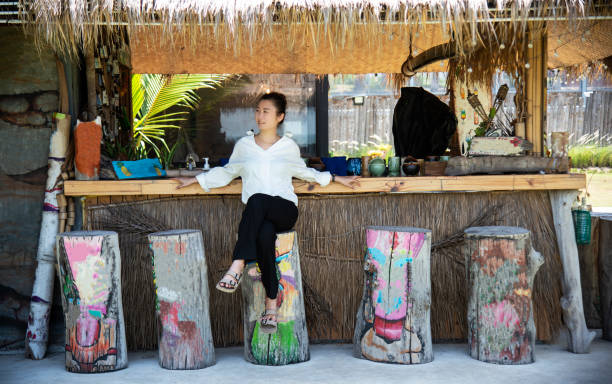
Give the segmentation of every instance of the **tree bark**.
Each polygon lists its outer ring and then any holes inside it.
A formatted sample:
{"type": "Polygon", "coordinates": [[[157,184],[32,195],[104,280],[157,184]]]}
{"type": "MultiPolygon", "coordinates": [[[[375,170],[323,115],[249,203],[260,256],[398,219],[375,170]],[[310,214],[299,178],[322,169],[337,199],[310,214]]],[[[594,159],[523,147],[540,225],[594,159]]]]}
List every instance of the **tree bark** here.
{"type": "Polygon", "coordinates": [[[527,364],[535,361],[534,353],[536,336],[536,330],[533,317],[532,294],[534,277],[543,262],[542,256],[532,248],[529,230],[518,227],[493,226],[495,227],[473,227],[465,230],[465,243],[464,252],[467,268],[469,293],[468,312],[468,345],[471,357],[481,361],[500,364],[527,364]]]}
{"type": "Polygon", "coordinates": [[[600,282],[599,282],[602,317],[603,338],[608,341],[612,341],[612,216],[600,217],[599,258],[599,264],[600,282]]]}
{"type": "Polygon", "coordinates": [[[279,288],[277,304],[277,332],[273,334],[265,334],[260,331],[260,317],[265,308],[265,292],[256,263],[250,263],[246,265],[242,279],[244,341],[244,355],[246,360],[254,364],[267,365],[282,365],[307,361],[310,357],[309,352],[309,345],[305,313],[297,235],[294,230],[277,234],[276,249],[277,272],[279,276],[279,288]]]}
{"type": "Polygon", "coordinates": [[[58,232],[58,207],[57,196],[63,189],[56,184],[60,177],[62,164],[64,163],[70,135],[70,116],[66,115],[65,117],[57,120],[55,132],[51,133],[47,176],[44,199],[41,227],[39,238],[37,254],[37,265],[31,299],[30,314],[28,318],[28,325],[25,342],[26,357],[38,360],[43,358],[46,352],[48,339],[49,318],[53,294],[53,290],[55,259],[55,237],[58,232]]]}
{"type": "Polygon", "coordinates": [[[587,327],[593,329],[598,329],[602,327],[600,311],[599,272],[599,217],[591,215],[591,240],[589,244],[577,244],[581,281],[581,285],[585,319],[587,327]]]}
{"type": "Polygon", "coordinates": [[[57,250],[58,272],[62,291],[61,295],[65,318],[66,332],[65,352],[66,356],[66,369],[72,372],[91,373],[118,370],[127,367],[127,350],[123,312],[121,285],[121,260],[117,233],[108,231],[77,231],[64,233],[57,236],[57,250]]]}
{"type": "Polygon", "coordinates": [[[483,157],[454,157],[449,159],[445,171],[445,175],[450,176],[454,176],[476,174],[526,173],[532,173],[542,171],[546,173],[567,173],[569,169],[569,160],[566,158],[550,158],[530,156],[519,156],[515,157],[501,156],[485,156],[483,157]]]}
{"type": "Polygon", "coordinates": [[[210,323],[207,267],[202,236],[200,230],[174,230],[165,232],[159,232],[148,235],[150,246],[153,251],[154,278],[156,289],[156,308],[158,319],[159,365],[168,369],[198,369],[207,367],[215,364],[215,356],[210,323]]]}
{"type": "Polygon", "coordinates": [[[407,364],[429,363],[433,360],[430,319],[431,293],[430,263],[431,231],[427,229],[404,227],[372,227],[366,228],[367,250],[364,267],[365,273],[363,297],[357,316],[353,344],[353,352],[356,357],[381,362],[407,364]]]}
{"type": "Polygon", "coordinates": [[[571,352],[578,353],[589,353],[591,343],[595,336],[595,332],[591,332],[587,329],[583,309],[582,296],[578,255],[573,222],[570,209],[572,202],[576,200],[578,191],[574,190],[549,191],[549,193],[558,245],[563,268],[562,286],[564,295],[561,299],[561,305],[564,315],[564,321],[569,331],[570,338],[568,347],[571,352]]]}

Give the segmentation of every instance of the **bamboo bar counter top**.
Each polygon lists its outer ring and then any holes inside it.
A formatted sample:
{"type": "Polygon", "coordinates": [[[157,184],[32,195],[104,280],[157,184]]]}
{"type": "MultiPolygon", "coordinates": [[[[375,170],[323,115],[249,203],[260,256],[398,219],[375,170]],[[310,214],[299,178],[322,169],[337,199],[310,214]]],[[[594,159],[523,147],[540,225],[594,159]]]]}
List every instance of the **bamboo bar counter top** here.
{"type": "MultiPolygon", "coordinates": [[[[561,306],[563,270],[555,227],[555,213],[551,196],[561,193],[575,193],[587,185],[584,174],[510,174],[475,176],[437,176],[361,178],[360,186],[352,190],[337,183],[322,187],[317,184],[294,180],[295,191],[299,196],[299,216],[294,230],[298,232],[308,334],[311,342],[350,341],[353,337],[356,313],[362,296],[365,231],[366,226],[408,226],[432,230],[431,267],[432,294],[431,329],[433,342],[448,340],[465,340],[467,336],[467,298],[465,268],[462,254],[463,232],[467,227],[494,225],[519,226],[532,232],[534,246],[543,256],[545,262],[536,275],[533,292],[534,317],[538,340],[550,341],[563,324],[561,306]]],[[[219,293],[213,286],[230,263],[242,209],[240,179],[207,193],[196,184],[180,190],[175,189],[179,182],[169,179],[149,180],[95,181],[66,181],[64,187],[66,196],[86,196],[83,215],[85,230],[113,230],[119,233],[122,259],[124,316],[130,349],[155,349],[157,344],[152,266],[145,235],[151,232],[176,229],[200,229],[206,247],[210,289],[211,321],[215,346],[242,345],[241,296],[219,293]]]]}
{"type": "MultiPolygon", "coordinates": [[[[582,174],[528,174],[524,175],[442,176],[395,177],[372,177],[359,179],[362,186],[352,189],[336,183],[323,187],[315,183],[310,183],[298,180],[293,181],[296,194],[353,194],[379,192],[446,192],[469,191],[515,191],[538,190],[563,190],[582,189],[586,187],[586,175],[582,174]]],[[[176,188],[177,182],[170,179],[157,179],[151,180],[91,181],[66,181],[64,189],[66,196],[102,196],[137,195],[241,195],[241,180],[235,180],[225,187],[213,189],[208,194],[197,184],[178,190],[176,188]]]]}

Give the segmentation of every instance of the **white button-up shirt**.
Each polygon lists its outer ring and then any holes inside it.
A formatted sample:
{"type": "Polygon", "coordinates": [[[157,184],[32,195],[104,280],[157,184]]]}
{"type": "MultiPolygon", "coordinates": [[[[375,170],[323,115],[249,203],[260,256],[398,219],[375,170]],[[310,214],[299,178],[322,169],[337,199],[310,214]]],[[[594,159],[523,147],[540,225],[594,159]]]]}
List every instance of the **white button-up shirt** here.
{"type": "Polygon", "coordinates": [[[200,174],[195,177],[203,189],[207,192],[212,188],[217,188],[227,185],[236,177],[242,177],[242,201],[245,205],[252,194],[260,193],[272,196],[278,196],[298,204],[298,200],[293,187],[292,181],[293,177],[325,186],[331,182],[331,174],[327,172],[321,172],[307,167],[301,158],[298,145],[291,139],[284,136],[266,150],[256,144],[254,136],[247,136],[240,139],[235,145],[229,161],[225,166],[212,168],[209,172],[200,174]]]}

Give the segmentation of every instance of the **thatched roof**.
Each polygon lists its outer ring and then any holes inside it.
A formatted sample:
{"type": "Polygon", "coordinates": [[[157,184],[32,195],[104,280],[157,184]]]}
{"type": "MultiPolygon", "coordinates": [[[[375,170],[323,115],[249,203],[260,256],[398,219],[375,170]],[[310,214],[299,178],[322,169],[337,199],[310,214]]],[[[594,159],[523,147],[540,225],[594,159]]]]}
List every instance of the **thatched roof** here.
{"type": "MultiPolygon", "coordinates": [[[[317,0],[70,0],[21,0],[24,11],[20,17],[44,40],[60,51],[75,52],[81,47],[88,46],[98,38],[100,32],[123,28],[136,44],[173,47],[179,41],[182,49],[199,50],[203,42],[210,45],[212,41],[237,55],[246,47],[251,55],[256,44],[274,39],[280,28],[286,47],[295,50],[306,46],[316,51],[321,46],[326,46],[331,56],[340,51],[357,38],[373,41],[382,38],[394,39],[390,29],[399,29],[406,56],[410,53],[410,41],[416,45],[433,26],[436,30],[436,44],[451,39],[457,43],[457,55],[465,62],[476,47],[485,47],[491,51],[499,50],[502,43],[507,52],[525,47],[528,33],[534,33],[548,27],[564,29],[576,34],[575,28],[584,26],[583,22],[612,15],[612,7],[604,0],[317,0]]],[[[599,52],[597,56],[583,54],[582,62],[603,59],[610,49],[609,45],[601,49],[588,52],[599,52]]]]}

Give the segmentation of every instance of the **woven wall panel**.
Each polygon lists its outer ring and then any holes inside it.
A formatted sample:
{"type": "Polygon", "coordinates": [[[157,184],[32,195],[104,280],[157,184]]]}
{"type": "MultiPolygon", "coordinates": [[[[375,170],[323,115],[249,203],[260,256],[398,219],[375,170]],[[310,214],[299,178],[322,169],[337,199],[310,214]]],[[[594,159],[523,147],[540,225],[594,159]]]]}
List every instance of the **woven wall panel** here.
{"type": "MultiPolygon", "coordinates": [[[[384,28],[376,27],[355,26],[352,31],[352,35],[341,35],[330,29],[326,34],[322,28],[319,34],[328,38],[319,38],[317,47],[313,41],[311,32],[289,31],[286,27],[276,26],[272,36],[265,32],[262,37],[252,42],[238,38],[233,41],[215,40],[212,29],[189,33],[185,31],[174,33],[172,42],[162,39],[161,30],[150,29],[133,32],[130,38],[133,73],[162,73],[166,74],[187,73],[238,73],[242,74],[269,73],[305,73],[318,74],[341,73],[398,73],[409,52],[409,42],[407,26],[389,25],[384,28]]],[[[438,26],[427,26],[413,42],[413,49],[418,49],[419,54],[430,47],[446,42],[438,26]]],[[[446,70],[436,63],[429,69],[435,71],[446,70]]]]}
{"type": "MultiPolygon", "coordinates": [[[[452,236],[471,225],[509,225],[525,227],[531,231],[534,246],[546,259],[535,278],[533,305],[538,340],[552,340],[561,325],[561,268],[548,193],[544,191],[530,192],[503,192],[463,193],[324,196],[301,196],[297,223],[309,338],[313,341],[350,340],[353,335],[356,312],[362,295],[365,225],[414,226],[432,229],[432,304],[431,315],[432,335],[435,341],[465,340],[467,333],[467,290],[462,243],[452,236]]],[[[152,195],[149,201],[124,201],[122,195],[111,198],[97,198],[95,202],[88,199],[88,221],[92,228],[119,231],[122,262],[122,294],[129,349],[155,349],[157,342],[151,257],[145,235],[134,233],[134,224],[147,223],[143,226],[136,225],[136,231],[154,231],[160,228],[193,228],[202,230],[209,273],[211,323],[216,346],[242,344],[242,305],[240,293],[229,295],[218,291],[213,287],[230,264],[239,221],[244,206],[237,196],[207,196],[159,199],[152,195]],[[117,227],[117,222],[123,214],[125,223],[117,227]]]]}

